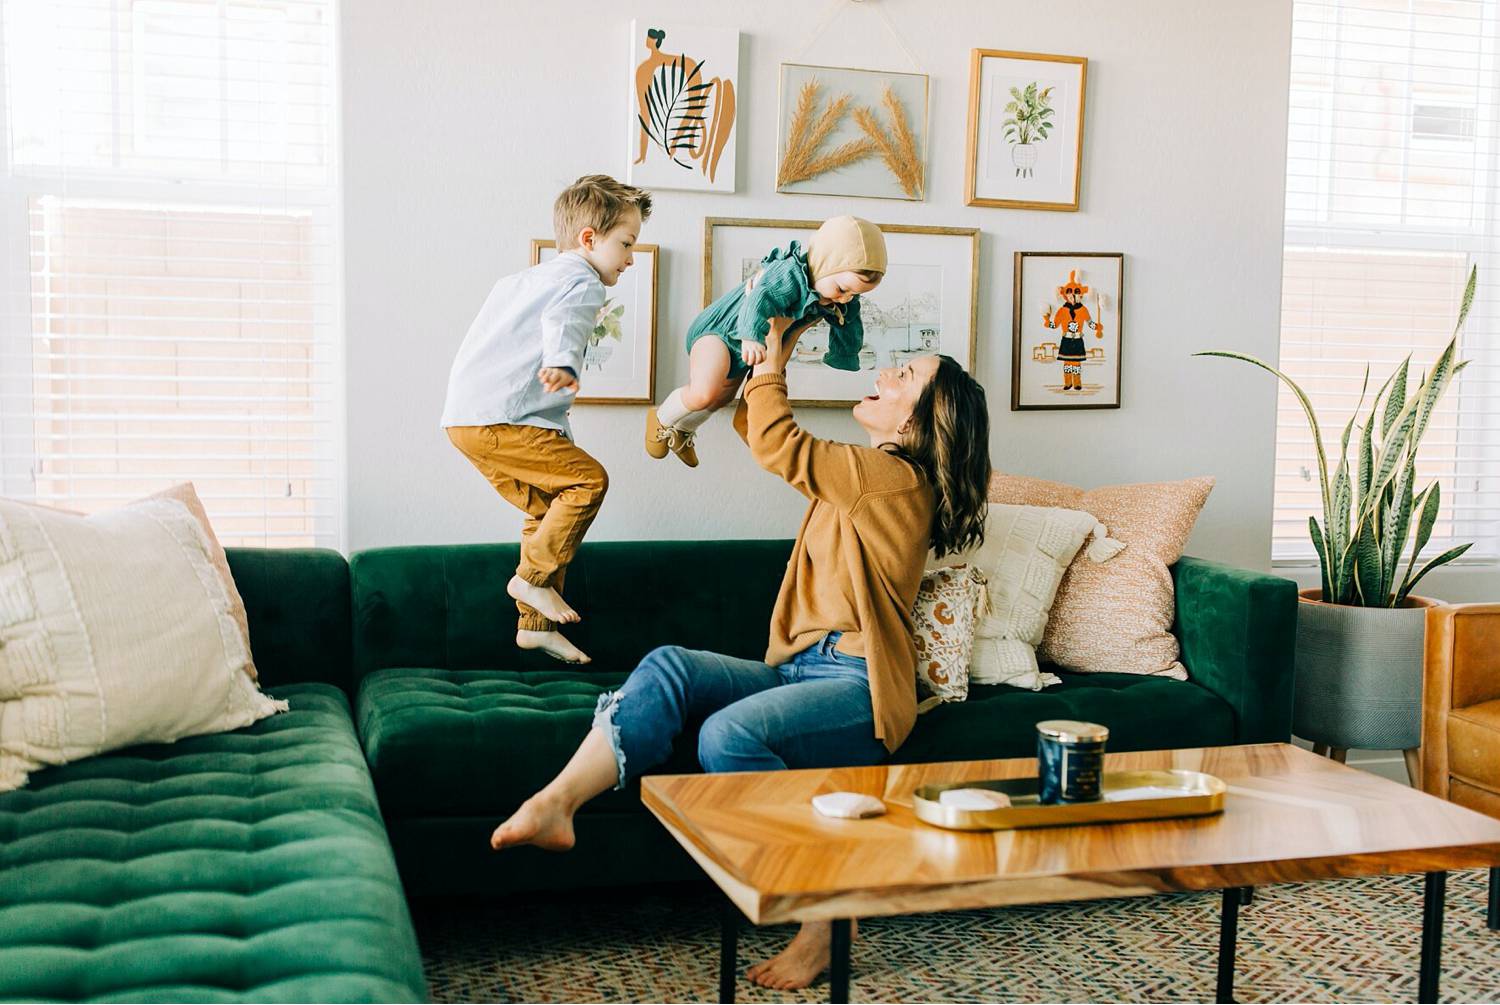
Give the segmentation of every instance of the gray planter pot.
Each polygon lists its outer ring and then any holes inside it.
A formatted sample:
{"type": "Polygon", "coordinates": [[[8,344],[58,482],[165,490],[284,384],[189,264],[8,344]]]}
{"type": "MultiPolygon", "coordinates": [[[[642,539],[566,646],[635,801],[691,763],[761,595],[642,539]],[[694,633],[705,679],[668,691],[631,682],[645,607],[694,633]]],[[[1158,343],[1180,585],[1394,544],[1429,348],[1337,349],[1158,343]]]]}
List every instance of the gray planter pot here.
{"type": "Polygon", "coordinates": [[[1364,608],[1322,603],[1319,589],[1300,592],[1295,660],[1296,677],[1293,728],[1296,735],[1313,742],[1346,749],[1408,749],[1420,746],[1423,661],[1426,610],[1438,601],[1409,596],[1404,607],[1394,609],[1364,608]]]}

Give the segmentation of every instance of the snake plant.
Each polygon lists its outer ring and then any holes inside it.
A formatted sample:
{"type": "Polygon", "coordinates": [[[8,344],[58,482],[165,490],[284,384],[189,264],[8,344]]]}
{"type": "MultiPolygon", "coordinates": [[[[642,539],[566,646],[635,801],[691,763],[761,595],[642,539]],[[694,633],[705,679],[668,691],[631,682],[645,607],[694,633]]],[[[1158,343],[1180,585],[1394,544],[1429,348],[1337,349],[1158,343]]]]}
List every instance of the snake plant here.
{"type": "Polygon", "coordinates": [[[1315,445],[1324,521],[1309,516],[1309,532],[1320,562],[1322,598],[1330,603],[1366,607],[1400,606],[1423,575],[1461,556],[1471,545],[1457,545],[1417,567],[1418,557],[1429,540],[1440,507],[1440,489],[1436,481],[1416,494],[1416,454],[1440,397],[1468,361],[1456,361],[1457,342],[1475,294],[1477,267],[1469,275],[1452,339],[1409,398],[1406,393],[1411,359],[1408,355],[1376,393],[1361,431],[1355,465],[1350,468],[1348,446],[1369,387],[1368,365],[1358,405],[1342,433],[1338,464],[1331,477],[1320,427],[1308,396],[1289,376],[1254,356],[1224,351],[1195,353],[1245,361],[1272,373],[1290,389],[1306,414],[1315,445]]]}

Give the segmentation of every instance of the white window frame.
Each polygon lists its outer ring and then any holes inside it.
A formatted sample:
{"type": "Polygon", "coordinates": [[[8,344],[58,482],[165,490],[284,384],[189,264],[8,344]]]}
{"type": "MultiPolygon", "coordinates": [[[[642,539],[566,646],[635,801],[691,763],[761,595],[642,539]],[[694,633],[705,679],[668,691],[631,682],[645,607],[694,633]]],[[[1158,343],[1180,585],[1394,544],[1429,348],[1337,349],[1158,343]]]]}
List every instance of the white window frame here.
{"type": "MultiPolygon", "coordinates": [[[[189,173],[182,175],[104,172],[80,168],[13,164],[9,134],[9,74],[0,72],[0,219],[11,224],[0,239],[0,296],[9,303],[0,303],[0,344],[15,354],[17,374],[31,373],[32,326],[29,218],[31,199],[42,196],[65,196],[71,200],[242,210],[263,209],[263,187],[252,184],[209,180],[189,173]]],[[[329,0],[329,108],[326,180],[322,186],[286,185],[277,196],[287,209],[305,211],[330,235],[326,262],[320,257],[314,268],[314,285],[330,293],[316,308],[314,327],[328,332],[332,379],[325,408],[331,458],[326,475],[330,497],[327,512],[317,511],[311,536],[321,545],[347,553],[348,535],[347,486],[347,407],[344,281],[341,97],[340,0],[329,0]]],[[[34,433],[23,420],[8,420],[0,407],[0,496],[29,499],[34,496],[37,471],[34,433]]],[[[0,392],[18,404],[15,413],[35,414],[30,377],[15,376],[8,386],[5,382],[6,367],[0,367],[0,392]]],[[[114,129],[134,129],[133,114],[116,109],[114,129]]],[[[0,15],[0,60],[5,50],[5,18],[0,15]]],[[[121,42],[118,29],[110,38],[117,48],[121,42]]]]}
{"type": "MultiPolygon", "coordinates": [[[[1491,233],[1492,221],[1500,221],[1500,136],[1496,133],[1500,114],[1500,40],[1500,0],[1485,0],[1480,74],[1487,86],[1478,94],[1476,109],[1498,109],[1487,116],[1476,111],[1474,145],[1484,199],[1475,204],[1470,225],[1446,227],[1426,225],[1419,229],[1329,224],[1329,187],[1319,181],[1315,204],[1319,223],[1294,222],[1285,218],[1283,248],[1321,247],[1371,251],[1428,251],[1466,254],[1469,263],[1478,265],[1480,290],[1500,290],[1500,238],[1500,230],[1491,233]]],[[[1448,566],[1500,568],[1500,541],[1472,516],[1464,518],[1455,513],[1454,538],[1475,543],[1473,558],[1466,554],[1448,566]]],[[[1487,353],[1500,355],[1500,306],[1493,297],[1477,296],[1464,330],[1491,332],[1487,353]]],[[[1500,466],[1500,439],[1474,440],[1474,454],[1466,462],[1461,454],[1455,470],[1455,482],[1489,467],[1500,466]]],[[[1272,568],[1316,568],[1320,565],[1309,541],[1306,555],[1277,554],[1273,536],[1272,568]]],[[[1411,127],[1414,99],[1408,86],[1403,122],[1403,178],[1406,154],[1414,143],[1447,144],[1454,140],[1427,140],[1413,136],[1411,127]]],[[[1336,162],[1328,155],[1332,130],[1323,130],[1317,141],[1319,165],[1332,172],[1336,162]]],[[[1339,430],[1322,429],[1331,467],[1336,465],[1339,430]]],[[[1460,416],[1464,415],[1465,388],[1462,375],[1450,386],[1446,396],[1458,398],[1460,416]]],[[[1331,122],[1333,115],[1331,92],[1324,94],[1323,117],[1331,122]]],[[[1388,373],[1372,368],[1371,381],[1376,388],[1388,373]]],[[[1473,421],[1467,436],[1460,426],[1460,445],[1472,434],[1473,421]]],[[[1413,359],[1413,371],[1431,361],[1413,359]]],[[[1444,499],[1445,510],[1453,500],[1444,499]]]]}

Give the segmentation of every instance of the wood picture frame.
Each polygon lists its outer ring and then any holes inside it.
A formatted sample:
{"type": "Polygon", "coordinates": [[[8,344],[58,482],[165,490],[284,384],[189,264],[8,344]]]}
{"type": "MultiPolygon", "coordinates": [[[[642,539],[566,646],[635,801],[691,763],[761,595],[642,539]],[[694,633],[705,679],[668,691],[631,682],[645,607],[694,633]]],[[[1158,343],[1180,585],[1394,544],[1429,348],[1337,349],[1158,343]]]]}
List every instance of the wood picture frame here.
{"type": "Polygon", "coordinates": [[[1014,258],[1011,411],[1114,409],[1121,408],[1124,336],[1123,329],[1124,253],[1090,252],[1016,252],[1014,258]],[[1050,384],[1051,376],[1071,364],[1064,362],[1061,341],[1067,327],[1055,305],[1067,302],[1056,289],[1075,281],[1088,289],[1079,299],[1085,310],[1076,334],[1084,343],[1084,359],[1077,364],[1076,378],[1064,372],[1058,385],[1050,384]],[[1026,262],[1047,263],[1044,275],[1027,275],[1026,262]],[[1095,334],[1100,345],[1089,346],[1095,334]]]}
{"type": "MultiPolygon", "coordinates": [[[[1088,60],[1084,57],[976,48],[971,51],[965,190],[967,206],[1077,212],[1080,202],[1088,60]],[[1038,87],[1047,106],[1046,93],[1058,87],[1064,88],[1062,109],[1067,113],[1044,130],[1043,141],[1054,138],[1051,129],[1057,128],[1055,144],[1024,142],[1009,142],[1011,164],[999,165],[999,148],[1010,123],[999,118],[1006,107],[996,93],[1001,86],[1013,88],[1020,84],[1019,93],[1035,100],[1038,87]],[[1015,172],[1009,179],[1002,177],[1006,169],[1015,172]],[[1027,197],[1027,188],[1035,190],[1034,197],[1027,197]]],[[[1042,108],[1043,122],[1051,122],[1053,108],[1042,108]]]]}
{"type": "MultiPolygon", "coordinates": [[[[574,400],[578,404],[655,404],[657,305],[660,268],[659,246],[654,244],[635,244],[631,250],[637,261],[621,277],[615,287],[606,287],[606,302],[600,313],[601,325],[605,315],[617,307],[626,308],[620,316],[622,346],[630,349],[628,370],[620,370],[624,357],[616,361],[615,372],[607,372],[614,352],[607,353],[600,362],[597,351],[592,361],[587,353],[596,349],[593,345],[585,352],[584,373],[579,374],[580,387],[586,390],[591,382],[604,392],[581,395],[574,400]],[[642,272],[642,257],[649,261],[649,277],[642,272]],[[590,375],[590,366],[596,364],[600,372],[590,375]],[[644,334],[640,329],[644,317],[644,334]]],[[[556,254],[556,241],[549,239],[534,239],[530,242],[531,264],[535,265],[556,254]]]]}
{"type": "MultiPolygon", "coordinates": [[[[952,356],[972,374],[978,335],[979,228],[878,224],[886,239],[891,264],[879,288],[862,296],[861,312],[866,328],[866,344],[860,356],[870,355],[871,362],[852,372],[834,370],[815,360],[818,331],[827,327],[816,324],[801,336],[798,356],[788,368],[789,397],[794,405],[820,407],[850,407],[872,391],[875,369],[927,352],[942,352],[952,356]],[[912,320],[917,317],[931,317],[931,323],[912,320]],[[885,318],[890,324],[870,323],[885,318]]],[[[711,217],[705,218],[702,290],[704,308],[736,283],[744,281],[766,253],[794,239],[804,243],[823,222],[818,220],[711,217]]]]}

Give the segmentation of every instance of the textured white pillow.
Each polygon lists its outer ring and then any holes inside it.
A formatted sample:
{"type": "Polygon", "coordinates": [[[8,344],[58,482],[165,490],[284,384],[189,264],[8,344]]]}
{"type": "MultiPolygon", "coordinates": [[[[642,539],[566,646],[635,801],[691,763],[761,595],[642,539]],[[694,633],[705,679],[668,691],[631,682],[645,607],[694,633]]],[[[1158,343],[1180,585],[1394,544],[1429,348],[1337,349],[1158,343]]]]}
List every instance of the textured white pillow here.
{"type": "Polygon", "coordinates": [[[24,786],[29,772],[137,743],[160,742],[243,727],[287,707],[261,694],[248,674],[250,654],[201,525],[180,500],[151,499],[90,518],[0,499],[0,792],[24,786]]]}
{"type": "Polygon", "coordinates": [[[970,563],[984,573],[989,589],[989,612],[978,624],[970,666],[970,682],[977,684],[1003,684],[1035,690],[1060,682],[1057,676],[1040,671],[1036,655],[1060,581],[1084,542],[1092,535],[1095,539],[1085,554],[1090,561],[1105,562],[1125,546],[1107,537],[1105,527],[1089,513],[1075,510],[990,503],[983,545],[949,561],[970,563]]]}

